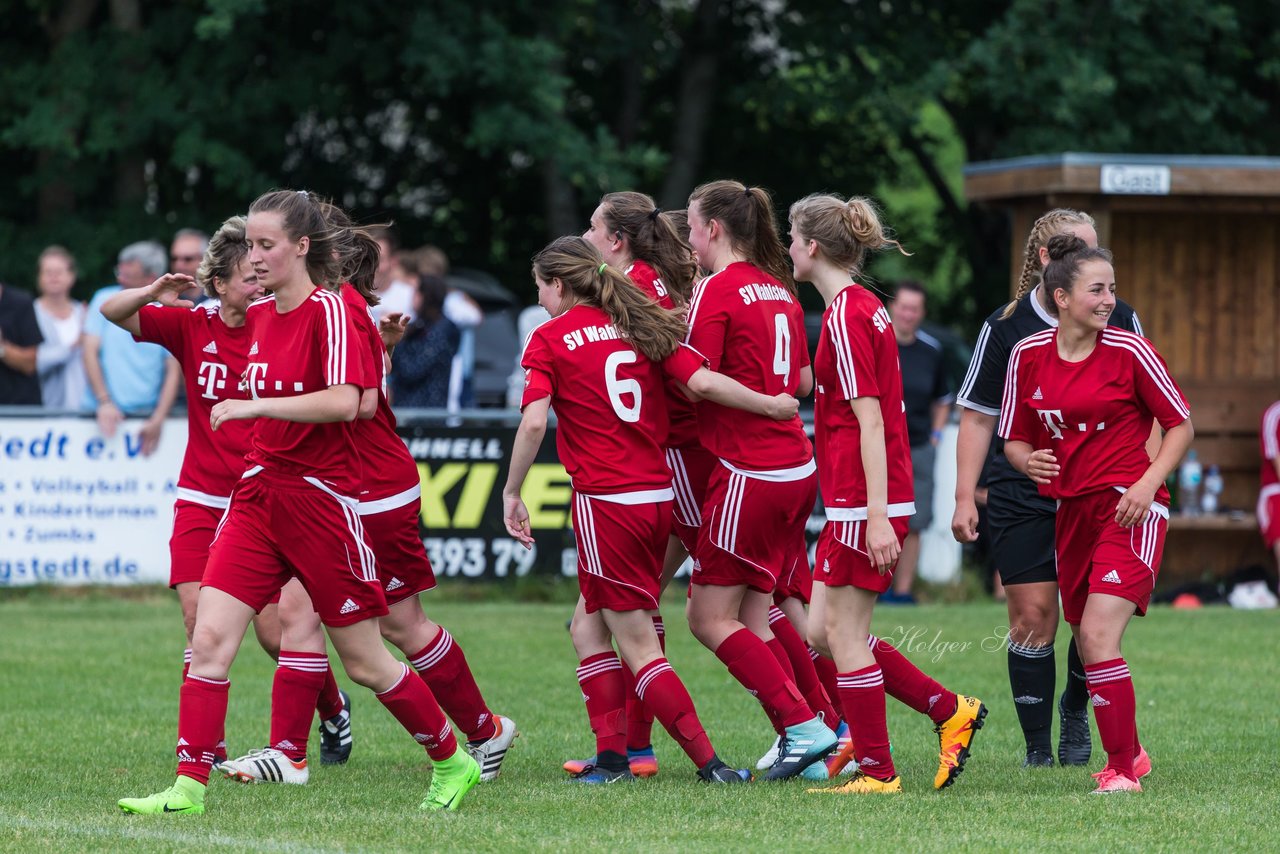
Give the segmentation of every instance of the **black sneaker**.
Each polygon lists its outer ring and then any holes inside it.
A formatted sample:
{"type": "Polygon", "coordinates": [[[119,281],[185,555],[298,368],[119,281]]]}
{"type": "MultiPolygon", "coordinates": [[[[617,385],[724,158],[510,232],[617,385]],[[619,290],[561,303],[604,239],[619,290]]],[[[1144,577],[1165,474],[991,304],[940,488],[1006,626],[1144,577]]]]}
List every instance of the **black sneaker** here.
{"type": "Polygon", "coordinates": [[[731,784],[749,782],[752,778],[749,770],[731,768],[718,757],[713,755],[712,759],[697,771],[698,776],[702,781],[710,783],[726,783],[731,784]]]}
{"type": "Polygon", "coordinates": [[[1088,764],[1091,755],[1092,745],[1087,708],[1077,711],[1066,709],[1060,697],[1058,705],[1060,721],[1060,735],[1058,749],[1058,762],[1064,766],[1078,766],[1088,764]]]}
{"type": "Polygon", "coordinates": [[[1048,753],[1037,749],[1028,750],[1022,766],[1026,768],[1053,767],[1054,763],[1053,757],[1048,753]]]}
{"type": "Polygon", "coordinates": [[[339,714],[320,722],[318,728],[321,744],[320,752],[322,764],[328,765],[345,763],[351,754],[352,746],[352,736],[350,723],[351,715],[351,702],[347,692],[340,690],[340,695],[343,707],[339,714]]]}

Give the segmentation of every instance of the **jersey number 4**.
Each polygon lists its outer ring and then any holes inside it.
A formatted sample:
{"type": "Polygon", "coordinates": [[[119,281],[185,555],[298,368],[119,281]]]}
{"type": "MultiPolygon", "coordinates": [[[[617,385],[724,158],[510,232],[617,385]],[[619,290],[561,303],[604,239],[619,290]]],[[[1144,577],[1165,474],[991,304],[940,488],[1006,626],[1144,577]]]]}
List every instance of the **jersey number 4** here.
{"type": "Polygon", "coordinates": [[[773,372],[783,378],[784,388],[789,385],[791,362],[791,335],[787,316],[783,313],[776,313],[775,318],[775,342],[773,365],[773,372]]]}
{"type": "Polygon", "coordinates": [[[618,378],[618,371],[621,365],[634,363],[638,360],[636,353],[628,349],[609,354],[605,364],[605,379],[607,392],[612,406],[619,419],[628,423],[635,423],[640,420],[642,397],[641,385],[636,379],[618,378]],[[623,399],[624,394],[632,397],[632,406],[627,406],[623,399]]]}

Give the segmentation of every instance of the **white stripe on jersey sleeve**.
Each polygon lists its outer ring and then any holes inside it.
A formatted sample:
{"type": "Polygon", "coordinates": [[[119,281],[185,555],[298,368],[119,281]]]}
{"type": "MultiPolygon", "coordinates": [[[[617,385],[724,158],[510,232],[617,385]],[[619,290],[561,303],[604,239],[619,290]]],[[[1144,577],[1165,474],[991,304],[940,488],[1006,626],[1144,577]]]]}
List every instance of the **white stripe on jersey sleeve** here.
{"type": "Polygon", "coordinates": [[[330,356],[328,361],[326,381],[331,386],[348,382],[347,363],[347,347],[346,306],[342,299],[336,294],[324,290],[317,292],[316,296],[325,309],[330,356]]]}
{"type": "Polygon", "coordinates": [[[858,383],[851,349],[848,343],[848,330],[845,317],[848,300],[845,297],[847,290],[836,297],[827,321],[827,327],[835,357],[837,373],[845,400],[855,400],[858,396],[858,383]]]}
{"type": "Polygon", "coordinates": [[[1017,389],[1020,361],[1024,351],[1052,344],[1054,331],[1050,329],[1037,333],[1024,339],[1015,346],[1010,356],[998,425],[998,435],[1007,440],[1013,422],[1014,412],[1018,399],[1017,389]]]}
{"type": "Polygon", "coordinates": [[[1280,400],[1270,406],[1265,412],[1263,426],[1263,437],[1264,459],[1273,460],[1280,456],[1280,416],[1280,400]]]}
{"type": "Polygon", "coordinates": [[[1149,343],[1143,337],[1125,331],[1108,328],[1103,333],[1100,339],[1102,343],[1128,350],[1136,356],[1139,364],[1145,369],[1149,376],[1171,404],[1176,412],[1185,419],[1190,417],[1189,409],[1183,401],[1172,379],[1149,343]]]}
{"type": "Polygon", "coordinates": [[[326,343],[329,349],[325,367],[325,376],[327,385],[334,385],[333,375],[334,371],[333,326],[332,308],[323,298],[320,292],[312,297],[322,308],[325,314],[326,324],[326,343]]]}
{"type": "Polygon", "coordinates": [[[1134,332],[1139,335],[1145,337],[1145,334],[1142,327],[1136,310],[1134,310],[1132,316],[1132,323],[1134,328],[1134,332]]]}
{"type": "Polygon", "coordinates": [[[705,295],[709,284],[719,273],[715,273],[705,278],[695,286],[689,302],[689,307],[686,316],[688,330],[685,341],[686,344],[690,342],[698,311],[705,295]]]}
{"type": "Polygon", "coordinates": [[[984,322],[975,346],[969,367],[955,399],[960,406],[978,411],[988,415],[999,416],[999,411],[972,403],[968,398],[972,393],[983,361],[985,357],[985,351],[992,332],[992,328],[989,322],[984,322]]]}

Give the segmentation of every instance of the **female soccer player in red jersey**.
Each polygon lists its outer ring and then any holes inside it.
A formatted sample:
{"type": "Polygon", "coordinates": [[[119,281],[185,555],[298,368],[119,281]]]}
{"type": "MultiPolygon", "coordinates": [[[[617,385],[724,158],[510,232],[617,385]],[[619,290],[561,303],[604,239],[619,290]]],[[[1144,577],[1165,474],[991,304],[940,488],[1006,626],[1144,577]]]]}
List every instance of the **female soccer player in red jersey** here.
{"type": "MultiPolygon", "coordinates": [[[[188,404],[188,440],[175,503],[170,586],[177,591],[187,634],[183,673],[186,679],[198,595],[215,529],[243,472],[245,454],[249,451],[253,422],[237,420],[215,434],[210,425],[210,410],[221,399],[246,399],[239,382],[247,363],[251,336],[244,322],[248,306],[263,293],[247,257],[244,217],[232,217],[211,238],[195,279],[214,302],[196,307],[178,297],[193,281],[184,275],[164,275],[149,288],[123,291],[102,305],[103,315],[141,340],[157,343],[169,350],[182,367],[188,404]]],[[[316,707],[327,724],[326,734],[345,732],[346,737],[326,737],[322,755],[343,762],[350,751],[349,715],[322,646],[319,654],[299,664],[317,686],[306,712],[316,707]]],[[[275,691],[286,689],[298,663],[291,654],[280,661],[281,634],[274,602],[253,619],[257,636],[265,651],[278,661],[275,691]]],[[[225,743],[220,739],[215,751],[216,763],[226,759],[225,743]]]]}
{"type": "MultiPolygon", "coordinates": [[[[812,448],[798,417],[782,423],[730,410],[707,400],[697,406],[700,443],[720,460],[712,471],[704,504],[688,613],[692,632],[762,704],[781,740],[778,757],[766,776],[771,780],[795,776],[831,751],[837,743],[836,735],[814,710],[794,681],[790,661],[770,629],[769,614],[774,592],[804,550],[804,526],[815,504],[817,484],[812,448]]],[[[728,180],[699,186],[689,198],[690,243],[710,275],[696,287],[690,306],[688,343],[707,357],[710,367],[761,393],[808,393],[812,383],[802,312],[774,221],[769,193],[728,180]]]]}
{"type": "Polygon", "coordinates": [[[855,757],[860,771],[845,786],[810,791],[844,793],[886,793],[902,791],[890,754],[885,715],[885,691],[934,720],[940,743],[940,763],[933,785],[939,789],[952,784],[966,762],[974,733],[987,713],[979,700],[954,694],[922,673],[891,646],[868,634],[876,597],[891,587],[893,570],[914,509],[912,473],[896,340],[889,315],[877,297],[854,280],[868,252],[900,244],[887,238],[873,206],[865,199],[813,194],[792,205],[790,256],[797,280],[813,282],[827,305],[814,366],[816,386],[815,431],[827,522],[818,543],[810,624],[810,641],[835,659],[840,697],[852,742],[844,761],[855,757]]]}
{"type": "Polygon", "coordinates": [[[1063,613],[1079,644],[1095,716],[1108,760],[1098,779],[1097,793],[1141,790],[1139,779],[1150,771],[1151,763],[1136,734],[1134,687],[1120,646],[1131,617],[1145,614],[1159,569],[1167,526],[1169,497],[1163,482],[1188,449],[1194,433],[1186,401],[1158,353],[1144,337],[1107,326],[1116,305],[1114,273],[1110,253],[1069,235],[1052,237],[1043,281],[1059,326],[1024,339],[1011,353],[999,425],[1009,463],[1035,481],[1043,495],[1058,502],[1056,521],[1056,558],[1063,613]],[[1166,431],[1153,460],[1146,451],[1154,420],[1166,431]]]}
{"type": "MultiPolygon", "coordinates": [[[[509,533],[528,547],[533,541],[520,490],[545,432],[547,412],[554,405],[558,421],[557,447],[574,489],[573,525],[579,553],[578,577],[586,609],[572,635],[581,663],[577,672],[597,745],[595,762],[574,779],[588,784],[633,779],[626,759],[624,667],[612,645],[613,640],[634,677],[638,694],[698,768],[701,780],[736,784],[748,775],[728,767],[715,755],[682,682],[665,659],[649,613],[659,608],[661,560],[671,525],[672,477],[662,451],[666,430],[664,375],[673,376],[697,394],[724,380],[705,370],[698,354],[680,344],[684,324],[639,291],[624,275],[605,264],[596,249],[580,237],[563,237],[536,254],[533,267],[541,304],[553,317],[530,334],[523,361],[527,376],[521,417],[504,492],[504,516],[509,533]]],[[[767,398],[736,387],[742,398],[764,410],[795,400],[767,398]]]]}
{"type": "Polygon", "coordinates": [[[1263,415],[1260,434],[1261,452],[1261,485],[1257,506],[1257,518],[1265,545],[1275,552],[1277,564],[1280,564],[1280,400],[1268,406],[1263,415]]]}
{"type": "MultiPolygon", "coordinates": [[[[583,239],[595,246],[609,266],[621,270],[637,286],[665,308],[682,312],[688,302],[697,270],[690,247],[649,195],[630,191],[605,194],[593,213],[583,239]]],[[[666,443],[667,462],[673,473],[673,523],[662,568],[661,590],[665,590],[695,544],[701,503],[713,458],[699,446],[693,403],[668,379],[667,409],[669,428],[666,443]]],[[[658,773],[657,759],[651,743],[652,713],[637,697],[628,672],[623,670],[627,694],[627,753],[631,772],[644,778],[658,773]]],[[[583,772],[594,760],[568,760],[563,766],[571,775],[583,772]]],[[[659,612],[651,613],[661,646],[665,652],[665,625],[659,612]]],[[[586,609],[580,597],[571,629],[581,624],[586,609]]]]}
{"type": "MultiPolygon", "coordinates": [[[[1059,621],[1059,593],[1053,541],[1055,504],[1037,493],[1035,485],[1009,464],[998,438],[988,477],[988,515],[992,555],[1006,593],[1009,622],[1007,664],[1012,695],[1025,742],[1024,767],[1047,767],[1053,764],[1052,736],[1054,687],[1057,679],[1054,644],[1059,621]]],[[[1028,234],[1019,284],[1014,300],[992,313],[983,326],[957,400],[961,413],[957,450],[956,508],[952,522],[953,535],[963,544],[977,539],[978,514],[974,496],[996,430],[1010,354],[1016,344],[1028,336],[1054,328],[1058,321],[1049,311],[1051,296],[1040,283],[1041,271],[1048,262],[1047,241],[1058,234],[1073,234],[1092,246],[1098,245],[1093,219],[1085,212],[1055,208],[1037,219],[1028,234]]],[[[1057,756],[1062,765],[1087,765],[1092,748],[1088,714],[1088,696],[1077,644],[1069,642],[1065,684],[1058,703],[1060,729],[1057,756]]],[[[1108,324],[1141,335],[1141,327],[1134,309],[1118,299],[1108,324]]]]}
{"type": "Polygon", "coordinates": [[[210,423],[215,430],[232,421],[257,418],[246,470],[217,531],[200,593],[190,670],[182,688],[179,713],[178,778],[172,787],[149,797],[121,799],[119,806],[128,813],[201,813],[214,747],[226,715],[229,668],[249,620],[288,579],[297,576],[307,590],[351,679],[369,688],[432,758],[435,769],[423,809],[455,809],[480,776],[479,765],[460,746],[427,685],[387,652],[374,619],[388,612],[357,510],[361,476],[352,423],[358,415],[362,389],[376,387],[373,371],[341,297],[313,283],[338,281],[343,258],[353,258],[370,237],[329,223],[319,200],[305,192],[272,191],[251,205],[246,230],[250,262],[271,298],[254,303],[248,313],[251,342],[243,381],[251,399],[222,401],[213,407],[210,423]]]}

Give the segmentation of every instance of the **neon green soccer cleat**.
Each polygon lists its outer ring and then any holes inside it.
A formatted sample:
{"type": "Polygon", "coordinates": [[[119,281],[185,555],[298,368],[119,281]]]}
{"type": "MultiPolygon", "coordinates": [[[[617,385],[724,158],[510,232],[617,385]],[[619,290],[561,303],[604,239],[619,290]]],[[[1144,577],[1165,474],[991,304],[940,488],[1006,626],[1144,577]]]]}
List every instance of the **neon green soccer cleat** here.
{"type": "Polygon", "coordinates": [[[433,775],[427,795],[419,807],[423,810],[445,810],[452,811],[458,809],[465,795],[479,782],[481,774],[480,766],[466,751],[459,749],[452,757],[441,762],[433,762],[434,768],[433,775]]]}
{"type": "Polygon", "coordinates": [[[119,808],[126,813],[144,815],[177,814],[197,815],[205,813],[204,798],[206,786],[190,778],[180,776],[169,789],[143,798],[125,798],[118,801],[119,808]]]}

